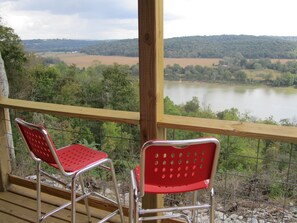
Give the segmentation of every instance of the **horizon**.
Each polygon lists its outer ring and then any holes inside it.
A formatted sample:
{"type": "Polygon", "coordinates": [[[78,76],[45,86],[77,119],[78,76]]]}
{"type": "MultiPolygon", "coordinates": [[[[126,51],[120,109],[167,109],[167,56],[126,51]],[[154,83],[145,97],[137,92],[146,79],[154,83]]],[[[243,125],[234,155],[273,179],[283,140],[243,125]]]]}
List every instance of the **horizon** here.
{"type": "MultiPolygon", "coordinates": [[[[267,37],[288,38],[297,38],[297,34],[296,36],[281,36],[263,35],[255,35],[237,34],[222,34],[220,35],[202,35],[184,36],[178,36],[174,37],[164,38],[164,40],[169,39],[179,38],[196,37],[205,37],[222,36],[244,36],[261,37],[267,37]]],[[[134,40],[139,38],[137,36],[136,38],[120,39],[76,39],[58,38],[42,39],[36,38],[38,39],[21,39],[22,41],[35,40],[41,40],[45,41],[50,40],[67,40],[84,41],[111,41],[128,40],[134,40]]]]}

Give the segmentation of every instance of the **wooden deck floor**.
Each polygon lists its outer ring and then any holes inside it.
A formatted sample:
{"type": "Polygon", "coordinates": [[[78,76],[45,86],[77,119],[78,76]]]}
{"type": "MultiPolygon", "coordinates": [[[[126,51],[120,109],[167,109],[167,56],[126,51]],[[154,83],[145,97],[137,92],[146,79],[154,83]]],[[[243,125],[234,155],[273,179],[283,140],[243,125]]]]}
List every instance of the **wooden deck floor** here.
{"type": "MultiPolygon", "coordinates": [[[[35,201],[36,194],[35,190],[24,187],[19,185],[11,184],[6,192],[0,192],[0,223],[24,223],[28,222],[32,223],[36,222],[36,199],[35,201]]],[[[53,209],[59,205],[68,201],[60,197],[51,195],[46,193],[42,193],[42,211],[46,212],[53,209]]],[[[47,218],[44,222],[47,223],[67,223],[71,222],[70,211],[69,209],[65,209],[58,212],[52,217],[47,218]]],[[[78,223],[88,223],[87,217],[85,213],[85,206],[82,204],[77,204],[77,213],[76,218],[78,223]]],[[[108,212],[94,207],[90,207],[92,215],[92,222],[97,222],[105,216],[108,212]]],[[[110,221],[115,223],[120,222],[118,215],[110,221]]]]}
{"type": "MultiPolygon", "coordinates": [[[[36,221],[36,191],[35,189],[36,185],[34,181],[24,179],[13,175],[9,175],[9,179],[10,185],[6,192],[0,192],[0,223],[28,223],[26,222],[35,223],[36,221]]],[[[42,189],[43,193],[41,194],[42,200],[42,211],[47,212],[68,201],[70,197],[70,193],[64,190],[59,189],[42,185],[42,189]]],[[[107,203],[91,197],[89,200],[90,209],[92,216],[92,222],[97,222],[111,212],[115,210],[115,205],[107,203]]],[[[71,223],[70,209],[63,209],[51,217],[48,218],[43,222],[48,223],[71,223]]],[[[79,202],[76,207],[77,209],[76,217],[77,223],[87,223],[88,221],[85,211],[85,206],[79,202]]],[[[161,222],[164,223],[181,223],[181,221],[174,219],[166,219],[161,222]]],[[[123,210],[125,217],[125,222],[129,223],[128,214],[128,208],[123,206],[123,210]]],[[[109,223],[120,223],[120,218],[118,215],[110,219],[109,223]]]]}

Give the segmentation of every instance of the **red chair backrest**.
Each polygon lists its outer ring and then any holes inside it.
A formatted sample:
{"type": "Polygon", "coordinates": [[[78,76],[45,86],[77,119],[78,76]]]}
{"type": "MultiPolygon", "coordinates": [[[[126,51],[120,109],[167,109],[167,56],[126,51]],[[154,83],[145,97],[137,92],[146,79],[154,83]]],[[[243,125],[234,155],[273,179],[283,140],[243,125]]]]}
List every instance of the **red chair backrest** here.
{"type": "Polygon", "coordinates": [[[148,184],[170,187],[187,185],[210,179],[213,172],[213,165],[215,161],[215,157],[217,146],[216,142],[209,142],[186,145],[183,147],[168,144],[162,145],[154,142],[143,149],[144,154],[145,170],[144,176],[145,176],[144,182],[148,184]]]}
{"type": "Polygon", "coordinates": [[[50,136],[45,128],[41,126],[29,123],[17,118],[16,122],[29,149],[36,157],[48,163],[55,164],[56,164],[56,162],[51,150],[50,145],[55,153],[56,149],[54,145],[50,136]]]}

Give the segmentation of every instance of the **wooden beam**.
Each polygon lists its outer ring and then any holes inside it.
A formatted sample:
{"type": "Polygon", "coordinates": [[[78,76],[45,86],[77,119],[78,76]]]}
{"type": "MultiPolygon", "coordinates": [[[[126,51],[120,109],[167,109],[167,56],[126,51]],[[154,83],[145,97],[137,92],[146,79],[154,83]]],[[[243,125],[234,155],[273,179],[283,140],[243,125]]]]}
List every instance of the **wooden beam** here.
{"type": "MultiPolygon", "coordinates": [[[[139,69],[140,91],[140,126],[141,144],[151,139],[162,139],[165,135],[163,130],[158,128],[157,124],[160,119],[162,119],[164,110],[163,103],[164,58],[163,29],[163,0],[138,0],[138,5],[139,37],[139,69]]],[[[159,195],[146,195],[143,199],[143,208],[155,208],[163,206],[163,198],[159,195]]]]}
{"type": "Polygon", "coordinates": [[[162,118],[164,109],[163,104],[164,57],[163,40],[163,1],[155,0],[139,0],[138,4],[139,14],[139,69],[140,91],[140,118],[141,140],[142,143],[150,139],[154,139],[158,138],[157,122],[162,118]]]}
{"type": "MultiPolygon", "coordinates": [[[[267,139],[286,142],[297,143],[297,128],[295,127],[253,123],[234,121],[199,118],[180,116],[164,115],[157,121],[158,129],[165,129],[165,128],[186,130],[206,133],[246,137],[261,139],[267,139]]],[[[122,123],[128,123],[137,125],[139,122],[139,113],[133,112],[112,111],[103,109],[87,108],[72,106],[61,105],[28,101],[13,99],[0,99],[0,108],[9,108],[28,111],[45,113],[57,115],[63,115],[71,117],[83,118],[101,121],[114,121],[122,123]]],[[[3,124],[3,130],[5,129],[3,124]]]]}
{"type": "Polygon", "coordinates": [[[234,121],[219,120],[189,117],[168,115],[164,115],[162,120],[158,122],[159,127],[166,128],[186,130],[200,132],[215,134],[224,135],[231,135],[235,136],[253,138],[262,139],[266,139],[286,142],[297,143],[297,128],[295,127],[273,125],[254,123],[234,121]]]}
{"type": "Polygon", "coordinates": [[[2,98],[0,101],[0,106],[6,108],[17,109],[25,111],[29,111],[49,114],[66,116],[71,117],[86,119],[102,121],[107,121],[139,125],[139,113],[137,112],[120,111],[104,109],[75,106],[57,104],[38,102],[29,101],[13,99],[6,99],[2,98]]]}

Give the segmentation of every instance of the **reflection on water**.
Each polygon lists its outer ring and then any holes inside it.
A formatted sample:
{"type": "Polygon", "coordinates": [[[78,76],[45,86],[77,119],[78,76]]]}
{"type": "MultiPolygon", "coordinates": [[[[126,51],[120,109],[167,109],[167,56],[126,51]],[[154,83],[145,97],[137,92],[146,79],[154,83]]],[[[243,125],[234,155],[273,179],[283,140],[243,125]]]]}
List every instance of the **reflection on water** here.
{"type": "Polygon", "coordinates": [[[183,82],[165,81],[164,86],[164,95],[169,97],[175,104],[183,104],[186,102],[191,100],[194,96],[198,97],[201,105],[205,107],[209,106],[215,112],[234,107],[239,109],[241,113],[249,112],[247,113],[258,118],[264,119],[272,116],[275,121],[279,121],[286,118],[293,119],[297,119],[297,89],[289,88],[276,88],[235,85],[231,86],[227,85],[191,82],[183,82]]]}

